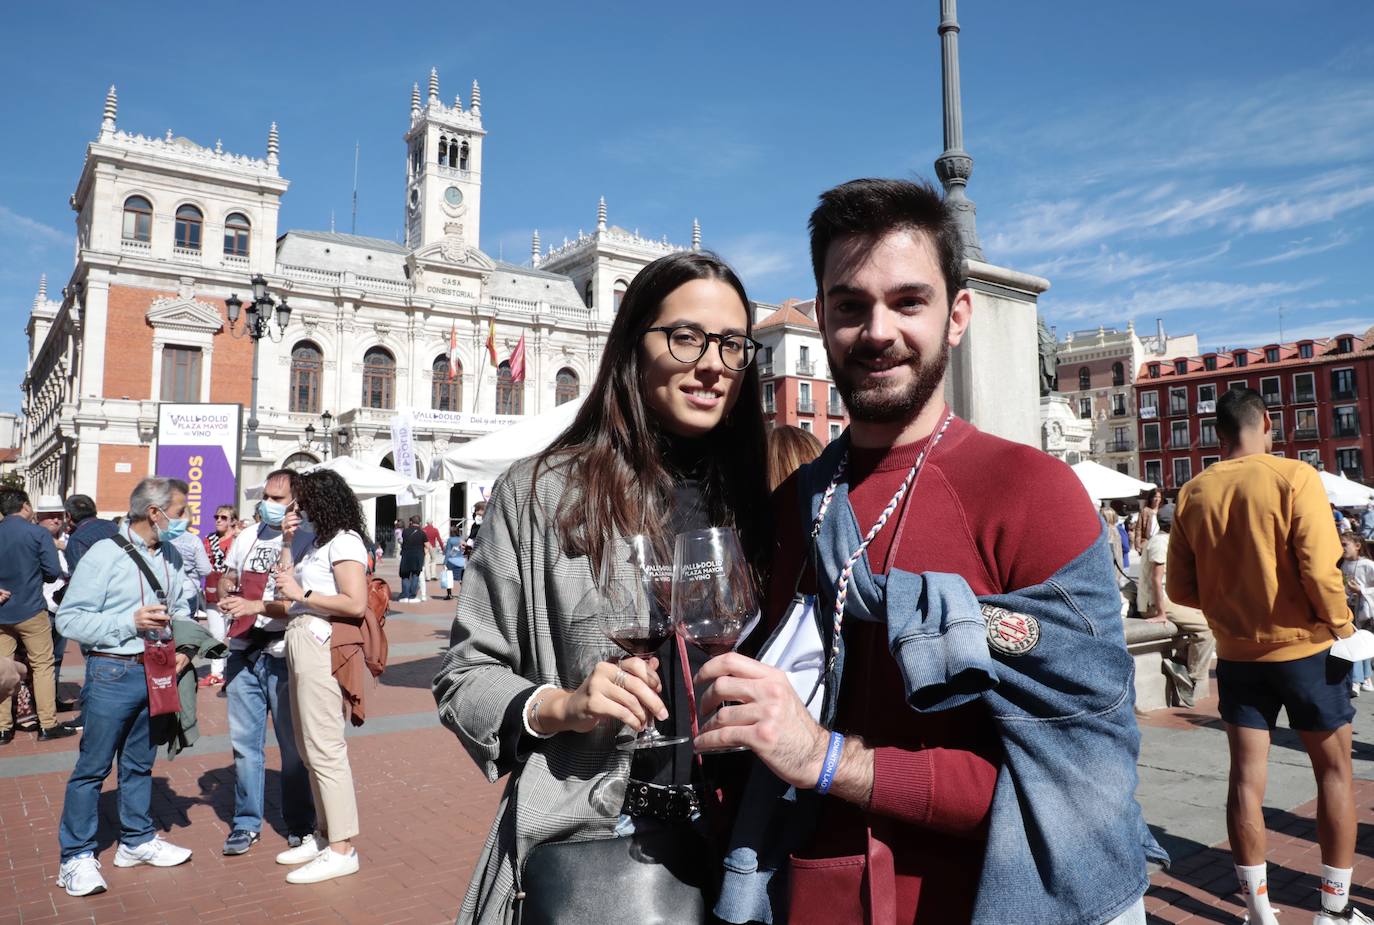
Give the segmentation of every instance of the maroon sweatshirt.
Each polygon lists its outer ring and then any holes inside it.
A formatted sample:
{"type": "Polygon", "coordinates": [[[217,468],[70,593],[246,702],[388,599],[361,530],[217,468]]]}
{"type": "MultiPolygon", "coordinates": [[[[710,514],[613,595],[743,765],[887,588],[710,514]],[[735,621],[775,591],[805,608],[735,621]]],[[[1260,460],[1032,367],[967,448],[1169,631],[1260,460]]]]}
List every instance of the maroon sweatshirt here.
{"type": "MultiPolygon", "coordinates": [[[[842,858],[865,854],[868,831],[894,855],[897,923],[956,923],[970,920],[984,852],[987,820],[1000,761],[1000,742],[980,702],[937,714],[919,714],[904,705],[904,687],[897,662],[888,651],[886,626],[854,620],[846,623],[849,641],[835,727],[841,732],[859,735],[875,750],[873,799],[867,811],[834,797],[827,798],[821,826],[801,858],[842,858]]],[[[941,572],[962,575],[976,595],[999,593],[1040,583],[1095,542],[1100,528],[1096,513],[1078,479],[1066,465],[1032,448],[985,434],[956,418],[929,457],[915,487],[867,549],[873,571],[941,572]]],[[[924,446],[925,441],[881,450],[851,449],[848,482],[850,501],[862,535],[874,524],[924,446]]],[[[807,553],[811,524],[802,521],[795,476],[779,487],[776,497],[779,545],[769,589],[767,615],[774,624],[783,616],[807,553]]],[[[831,925],[839,908],[860,909],[864,896],[845,896],[845,890],[866,891],[858,874],[848,884],[832,870],[819,873],[813,863],[792,868],[791,925],[831,925]]],[[[809,568],[800,580],[803,591],[815,590],[809,568]]],[[[828,516],[847,516],[834,508],[828,516]]]]}

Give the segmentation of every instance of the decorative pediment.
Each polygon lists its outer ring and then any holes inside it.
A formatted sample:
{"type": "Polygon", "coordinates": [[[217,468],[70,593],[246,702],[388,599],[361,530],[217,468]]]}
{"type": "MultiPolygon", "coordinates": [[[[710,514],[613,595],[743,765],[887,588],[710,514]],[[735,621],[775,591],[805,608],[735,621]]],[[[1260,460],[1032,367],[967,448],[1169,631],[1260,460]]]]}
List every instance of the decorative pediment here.
{"type": "Polygon", "coordinates": [[[185,331],[213,334],[218,333],[223,327],[223,322],[218,310],[215,306],[186,297],[170,298],[165,297],[154,300],[145,316],[149,324],[156,328],[168,328],[185,331]]]}

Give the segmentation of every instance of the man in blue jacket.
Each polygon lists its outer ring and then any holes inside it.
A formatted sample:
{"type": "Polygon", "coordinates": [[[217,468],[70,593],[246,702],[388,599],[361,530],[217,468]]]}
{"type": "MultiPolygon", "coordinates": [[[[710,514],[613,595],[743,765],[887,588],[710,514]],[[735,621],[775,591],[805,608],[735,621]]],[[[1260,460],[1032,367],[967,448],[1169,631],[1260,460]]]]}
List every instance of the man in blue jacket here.
{"type": "MultiPolygon", "coordinates": [[[[28,496],[22,490],[7,488],[0,492],[0,587],[10,592],[10,597],[0,604],[0,658],[12,658],[21,641],[27,654],[40,728],[38,739],[42,741],[73,735],[75,730],[58,724],[51,624],[43,591],[43,583],[63,577],[56,547],[48,531],[31,522],[22,512],[30,508],[28,496]]],[[[6,699],[0,702],[0,745],[8,744],[14,737],[12,702],[6,699]]]]}
{"type": "MultiPolygon", "coordinates": [[[[82,556],[57,614],[59,632],[81,645],[88,662],[84,706],[86,728],[81,740],[79,757],[67,784],[59,833],[62,860],[56,884],[77,897],[105,891],[107,887],[95,858],[101,787],[118,755],[120,842],[113,864],[121,868],[146,864],[163,868],[187,862],[192,852],[157,838],[151,813],[152,769],[157,749],[151,739],[147,682],[143,661],[145,633],[167,628],[170,619],[190,615],[180,572],[182,561],[171,541],[186,530],[187,483],[175,479],[152,477],[143,479],[131,494],[128,525],[121,533],[167,595],[165,606],[135,559],[113,539],[97,542],[82,556]]],[[[178,673],[188,665],[187,655],[176,655],[178,673]]]]}

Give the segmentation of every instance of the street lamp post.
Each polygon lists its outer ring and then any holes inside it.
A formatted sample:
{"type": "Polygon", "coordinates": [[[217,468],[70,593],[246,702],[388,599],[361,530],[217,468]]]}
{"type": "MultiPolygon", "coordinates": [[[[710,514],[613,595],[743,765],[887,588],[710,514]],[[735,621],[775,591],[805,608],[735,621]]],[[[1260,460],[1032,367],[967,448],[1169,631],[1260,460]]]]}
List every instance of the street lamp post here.
{"type": "Polygon", "coordinates": [[[257,430],[259,422],[257,418],[259,342],[265,336],[278,343],[283,338],[292,310],[284,297],[278,302],[267,292],[267,282],[261,274],[255,274],[251,280],[253,299],[247,306],[233,293],[226,301],[230,334],[236,338],[251,337],[253,342],[250,415],[247,424],[247,433],[244,444],[244,457],[257,459],[260,455],[257,430]],[[278,333],[274,336],[271,332],[275,312],[278,333]],[[241,326],[236,327],[241,311],[246,308],[241,326]]]}
{"type": "MultiPolygon", "coordinates": [[[[327,410],[321,414],[322,432],[322,440],[318,447],[326,462],[332,455],[332,441],[333,415],[327,410]]],[[[309,423],[305,429],[307,444],[312,449],[316,448],[314,441],[317,432],[314,423],[309,423]]]]}

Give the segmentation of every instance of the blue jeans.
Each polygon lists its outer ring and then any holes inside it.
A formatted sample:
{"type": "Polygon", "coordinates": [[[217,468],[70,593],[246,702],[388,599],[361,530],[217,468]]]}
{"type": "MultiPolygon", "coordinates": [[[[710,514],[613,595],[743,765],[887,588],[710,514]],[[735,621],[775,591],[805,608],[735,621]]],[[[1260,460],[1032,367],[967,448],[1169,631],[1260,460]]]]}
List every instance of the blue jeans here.
{"type": "Polygon", "coordinates": [[[315,827],[315,810],[307,771],[299,755],[293,728],[288,685],[288,668],[286,660],[258,652],[251,660],[243,651],[231,651],[228,657],[225,678],[228,717],[235,772],[235,808],[232,829],[258,832],[262,829],[264,810],[266,729],[269,711],[281,756],[281,805],[284,822],[290,835],[312,834],[315,827]]]}
{"type": "Polygon", "coordinates": [[[81,734],[79,757],[67,784],[59,832],[62,861],[96,850],[101,787],[117,754],[119,759],[118,797],[121,843],[132,848],[151,840],[155,833],[150,807],[152,792],[152,769],[157,751],[150,739],[147,691],[143,666],[134,662],[92,656],[86,664],[86,678],[82,694],[86,727],[81,734]]]}
{"type": "Polygon", "coordinates": [[[402,576],[401,595],[401,599],[412,600],[419,597],[419,584],[420,578],[419,574],[407,576],[402,576]]]}
{"type": "Polygon", "coordinates": [[[1349,675],[1349,681],[1353,684],[1358,684],[1374,675],[1374,671],[1372,671],[1372,660],[1361,660],[1353,663],[1349,675]]]}

